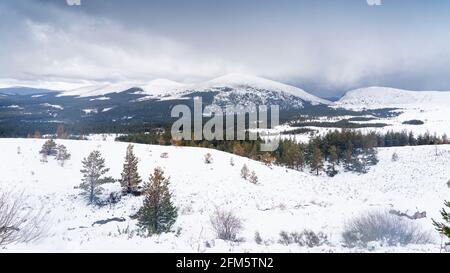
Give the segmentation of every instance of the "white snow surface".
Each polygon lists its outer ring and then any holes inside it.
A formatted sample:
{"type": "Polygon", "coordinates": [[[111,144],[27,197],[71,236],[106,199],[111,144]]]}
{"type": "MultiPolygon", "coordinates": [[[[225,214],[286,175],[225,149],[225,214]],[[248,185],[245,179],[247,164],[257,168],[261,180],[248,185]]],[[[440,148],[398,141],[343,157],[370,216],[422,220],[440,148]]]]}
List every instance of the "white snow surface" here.
{"type": "MultiPolygon", "coordinates": [[[[127,143],[92,141],[57,140],[57,143],[66,145],[72,157],[63,168],[51,157],[47,164],[40,161],[39,151],[45,140],[31,139],[0,139],[0,149],[2,153],[0,168],[0,189],[24,192],[31,207],[37,209],[43,206],[47,212],[49,231],[47,236],[35,243],[9,245],[0,252],[209,252],[363,252],[368,249],[351,249],[343,247],[341,236],[345,222],[362,213],[375,210],[396,209],[412,214],[418,210],[427,212],[427,218],[414,221],[433,234],[437,242],[427,245],[411,245],[404,247],[390,247],[376,246],[371,252],[439,252],[439,236],[433,229],[431,218],[438,218],[445,199],[449,199],[450,191],[446,184],[450,177],[450,146],[438,146],[437,154],[434,146],[391,148],[379,148],[380,163],[366,174],[342,173],[333,178],[319,176],[275,166],[270,167],[249,159],[214,150],[200,148],[135,145],[135,152],[139,159],[139,169],[141,177],[146,180],[155,167],[162,167],[171,183],[170,188],[173,193],[173,201],[179,210],[179,216],[173,230],[177,232],[147,237],[132,235],[137,228],[136,221],[129,218],[142,206],[142,197],[125,196],[118,204],[101,208],[89,206],[77,187],[81,180],[81,160],[95,149],[100,150],[106,159],[106,165],[111,168],[109,175],[119,179],[127,143]],[[245,242],[231,243],[215,239],[210,224],[210,216],[216,206],[223,209],[232,209],[243,221],[244,229],[240,235],[245,242]],[[328,235],[331,244],[314,248],[301,247],[296,245],[285,246],[278,243],[280,231],[302,231],[305,227],[328,235]],[[244,163],[259,176],[259,185],[254,185],[240,178],[240,170],[244,163]],[[91,226],[96,221],[114,217],[124,217],[127,221],[91,226]],[[208,165],[203,162],[204,154],[212,153],[213,163],[208,165]],[[259,245],[254,242],[254,235],[257,230],[265,242],[259,245]],[[395,151],[399,156],[398,162],[390,162],[395,151]],[[159,155],[168,152],[169,157],[165,160],[159,155]],[[230,157],[234,160],[236,166],[230,166],[230,157]],[[21,154],[16,152],[20,146],[21,154]],[[130,232],[122,232],[128,228],[130,232]]],[[[120,190],[118,183],[107,186],[107,192],[120,190]]]]}
{"type": "MultiPolygon", "coordinates": [[[[387,131],[412,131],[416,134],[422,134],[427,133],[441,135],[445,134],[450,135],[450,119],[447,118],[450,116],[450,92],[438,91],[411,91],[381,87],[372,87],[354,90],[348,92],[333,106],[356,110],[368,109],[397,108],[396,112],[401,114],[397,116],[388,118],[378,118],[368,122],[380,122],[390,125],[382,128],[372,128],[358,129],[362,131],[375,131],[384,133],[387,131]],[[424,121],[424,125],[413,125],[403,124],[404,121],[419,120],[424,121]]],[[[322,127],[318,131],[325,131],[322,127]]]]}
{"type": "Polygon", "coordinates": [[[119,83],[112,83],[114,84],[100,83],[92,84],[78,88],[69,90],[62,92],[57,96],[71,96],[82,97],[103,96],[112,93],[118,93],[126,91],[132,88],[137,87],[135,83],[127,82],[123,82],[119,83]]]}
{"type": "Polygon", "coordinates": [[[450,92],[430,91],[413,91],[397,89],[385,87],[369,87],[354,90],[347,92],[336,104],[340,106],[356,108],[367,108],[371,109],[391,107],[398,107],[403,108],[422,107],[433,108],[439,106],[450,107],[450,92]]]}
{"type": "Polygon", "coordinates": [[[43,103],[42,105],[41,103],[41,106],[48,107],[48,108],[52,108],[60,110],[61,110],[65,109],[63,107],[59,105],[55,105],[47,103],[43,103]]]}

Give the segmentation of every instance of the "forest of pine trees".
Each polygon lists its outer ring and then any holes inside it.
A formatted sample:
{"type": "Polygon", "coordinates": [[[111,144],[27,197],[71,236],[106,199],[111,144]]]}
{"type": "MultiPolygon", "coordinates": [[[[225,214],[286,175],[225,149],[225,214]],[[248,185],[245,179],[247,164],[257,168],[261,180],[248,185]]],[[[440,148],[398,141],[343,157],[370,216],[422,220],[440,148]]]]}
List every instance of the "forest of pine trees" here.
{"type": "MultiPolygon", "coordinates": [[[[297,170],[303,170],[307,165],[313,173],[319,174],[324,171],[330,176],[337,175],[337,166],[343,166],[345,170],[350,171],[365,173],[371,165],[375,165],[378,161],[375,147],[382,147],[448,144],[450,144],[446,135],[441,137],[427,133],[416,136],[411,132],[396,132],[390,131],[384,134],[372,132],[367,135],[355,130],[343,129],[331,131],[321,136],[316,136],[307,143],[299,143],[289,138],[280,140],[278,150],[269,153],[260,151],[261,139],[253,141],[219,141],[215,140],[209,141],[195,141],[187,140],[177,141],[177,146],[188,146],[212,148],[261,161],[268,165],[276,164],[297,170]]],[[[166,132],[155,132],[157,133],[125,135],[116,139],[120,141],[151,144],[173,145],[170,134],[166,132]]]]}

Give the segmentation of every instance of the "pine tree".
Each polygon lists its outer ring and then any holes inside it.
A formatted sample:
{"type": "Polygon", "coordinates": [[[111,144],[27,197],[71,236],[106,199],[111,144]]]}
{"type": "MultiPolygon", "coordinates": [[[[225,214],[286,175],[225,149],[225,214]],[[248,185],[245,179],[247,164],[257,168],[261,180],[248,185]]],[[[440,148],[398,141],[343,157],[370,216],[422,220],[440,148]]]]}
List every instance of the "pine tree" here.
{"type": "Polygon", "coordinates": [[[67,162],[68,158],[69,160],[71,156],[66,147],[67,146],[62,145],[58,145],[57,148],[57,152],[56,159],[60,162],[61,166],[64,166],[66,160],[67,162]]]}
{"type": "Polygon", "coordinates": [[[86,158],[84,158],[82,162],[83,168],[81,171],[83,175],[82,182],[79,187],[84,190],[90,205],[93,204],[97,199],[97,195],[101,193],[100,185],[111,182],[113,182],[113,179],[109,177],[102,177],[110,170],[105,165],[105,159],[101,155],[100,151],[94,151],[86,158]]]}
{"type": "Polygon", "coordinates": [[[244,164],[241,170],[241,177],[245,179],[247,179],[249,177],[250,173],[250,172],[246,164],[244,164]]]}
{"type": "Polygon", "coordinates": [[[319,175],[319,171],[322,169],[323,165],[321,152],[319,148],[318,147],[314,147],[313,149],[313,153],[311,161],[311,169],[314,171],[316,171],[316,174],[319,175]]]}
{"type": "Polygon", "coordinates": [[[349,169],[351,167],[353,154],[353,146],[351,142],[349,142],[346,149],[344,153],[344,159],[346,168],[349,169]]]}
{"type": "Polygon", "coordinates": [[[233,158],[230,158],[230,164],[231,166],[235,166],[235,163],[233,158]]]}
{"type": "Polygon", "coordinates": [[[160,135],[158,142],[158,144],[162,146],[166,145],[166,142],[163,135],[160,135]]]}
{"type": "Polygon", "coordinates": [[[294,166],[296,170],[303,170],[303,169],[305,162],[304,155],[302,149],[298,146],[299,147],[294,147],[292,159],[292,163],[294,166]]]}
{"type": "Polygon", "coordinates": [[[38,130],[36,130],[33,136],[33,138],[40,139],[42,138],[42,135],[40,131],[38,130]]]}
{"type": "Polygon", "coordinates": [[[250,182],[256,185],[257,183],[258,185],[258,181],[259,181],[257,176],[255,172],[253,171],[250,176],[249,179],[250,182]]]}
{"type": "MultiPolygon", "coordinates": [[[[446,211],[444,207],[441,211],[441,215],[442,217],[445,222],[441,223],[438,222],[433,219],[432,221],[438,232],[444,235],[449,238],[450,238],[450,212],[446,211]]],[[[446,207],[450,208],[450,202],[446,201],[445,204],[446,207]]]]}
{"type": "Polygon", "coordinates": [[[169,231],[175,222],[178,215],[177,209],[173,204],[171,200],[172,196],[169,190],[169,180],[164,177],[164,173],[160,168],[156,168],[151,176],[150,174],[149,182],[145,186],[145,197],[143,205],[137,213],[138,225],[147,231],[149,235],[154,234],[158,234],[169,231]]]}
{"type": "Polygon", "coordinates": [[[337,150],[336,146],[332,145],[329,149],[329,161],[332,165],[332,171],[335,172],[335,165],[338,159],[337,150]]]}
{"type": "Polygon", "coordinates": [[[125,159],[125,163],[123,165],[123,169],[120,182],[125,191],[129,193],[135,191],[138,186],[142,181],[139,175],[138,170],[138,159],[134,154],[133,150],[134,146],[130,144],[127,148],[125,159]]]}
{"type": "Polygon", "coordinates": [[[391,160],[393,162],[395,162],[399,160],[399,156],[395,151],[392,155],[391,160]]]}
{"type": "Polygon", "coordinates": [[[40,154],[42,154],[48,156],[52,156],[57,154],[57,145],[53,139],[49,139],[51,140],[48,140],[44,143],[40,152],[40,154]]]}
{"type": "Polygon", "coordinates": [[[58,126],[57,130],[56,135],[58,139],[65,139],[67,138],[67,134],[66,134],[63,126],[61,125],[59,126],[58,126]]]}

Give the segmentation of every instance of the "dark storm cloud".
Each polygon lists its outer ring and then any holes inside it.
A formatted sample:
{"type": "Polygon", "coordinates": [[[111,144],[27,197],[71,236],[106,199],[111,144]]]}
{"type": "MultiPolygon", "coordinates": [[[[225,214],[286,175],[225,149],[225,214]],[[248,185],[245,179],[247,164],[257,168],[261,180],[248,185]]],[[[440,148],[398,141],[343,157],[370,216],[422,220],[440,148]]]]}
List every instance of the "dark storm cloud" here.
{"type": "Polygon", "coordinates": [[[8,0],[0,2],[0,28],[2,39],[0,46],[0,79],[23,81],[63,81],[94,80],[110,81],[129,80],[148,81],[155,78],[168,78],[181,81],[192,81],[206,79],[232,72],[252,74],[295,84],[323,95],[332,96],[347,89],[369,85],[385,85],[414,89],[450,89],[450,40],[447,34],[450,23],[450,6],[448,1],[426,1],[384,0],[381,6],[369,6],[365,0],[327,1],[240,1],[174,0],[156,1],[82,0],[82,6],[68,6],[65,0],[8,0]]]}

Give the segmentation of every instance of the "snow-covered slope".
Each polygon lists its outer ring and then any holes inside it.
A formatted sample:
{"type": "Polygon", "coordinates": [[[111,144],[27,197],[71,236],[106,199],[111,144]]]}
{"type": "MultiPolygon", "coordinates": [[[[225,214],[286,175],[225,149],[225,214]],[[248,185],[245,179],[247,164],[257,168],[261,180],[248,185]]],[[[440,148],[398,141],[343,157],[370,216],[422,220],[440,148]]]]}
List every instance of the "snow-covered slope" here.
{"type": "Polygon", "coordinates": [[[137,83],[95,84],[67,91],[61,93],[60,96],[77,96],[81,97],[98,96],[102,96],[111,93],[126,91],[134,87],[142,90],[137,92],[148,96],[139,99],[139,101],[157,98],[175,99],[189,93],[200,92],[219,92],[219,96],[215,97],[215,104],[221,104],[234,103],[238,102],[243,103],[248,103],[252,102],[257,104],[268,103],[275,101],[279,101],[287,103],[291,102],[294,106],[301,106],[302,102],[307,102],[313,104],[330,104],[330,102],[310,94],[299,88],[273,81],[257,77],[238,74],[229,74],[209,81],[192,84],[184,84],[164,79],[153,80],[148,83],[137,83]]]}
{"type": "Polygon", "coordinates": [[[85,86],[67,91],[62,92],[57,96],[70,96],[85,97],[102,96],[111,93],[117,93],[126,91],[130,89],[138,86],[136,83],[124,82],[123,83],[107,84],[94,84],[85,86]]]}
{"type": "Polygon", "coordinates": [[[428,133],[441,135],[445,134],[450,135],[450,100],[450,92],[428,91],[411,91],[382,87],[371,87],[367,88],[358,89],[347,92],[334,106],[357,110],[366,109],[398,108],[394,112],[398,112],[397,116],[372,120],[372,122],[380,122],[390,125],[382,128],[368,128],[371,130],[382,132],[391,131],[411,131],[417,134],[421,134],[428,133]],[[411,125],[406,123],[412,120],[419,120],[424,123],[420,125],[411,125]]]}
{"type": "Polygon", "coordinates": [[[294,86],[288,85],[278,82],[257,77],[239,74],[230,74],[199,84],[190,88],[196,90],[210,90],[216,88],[231,88],[243,92],[250,90],[248,89],[265,90],[272,91],[289,94],[308,102],[311,102],[317,104],[329,104],[330,102],[310,94],[303,90],[294,86]]]}
{"type": "Polygon", "coordinates": [[[450,107],[450,92],[426,91],[411,91],[391,88],[383,87],[370,87],[368,88],[363,88],[350,91],[345,94],[337,103],[338,106],[361,108],[362,107],[376,109],[374,108],[395,107],[430,107],[443,106],[450,107]]]}
{"type": "MultiPolygon", "coordinates": [[[[258,162],[218,151],[198,148],[135,145],[135,151],[139,159],[139,170],[142,178],[146,179],[155,167],[161,166],[171,181],[170,189],[174,192],[174,203],[179,209],[179,216],[174,228],[176,232],[144,238],[136,235],[136,221],[130,218],[142,204],[142,197],[125,197],[116,205],[99,208],[88,206],[85,199],[80,196],[81,160],[96,148],[106,157],[106,165],[112,169],[107,175],[119,178],[127,143],[57,140],[57,142],[66,145],[72,157],[63,168],[50,157],[48,164],[40,161],[39,151],[45,140],[21,139],[0,139],[0,175],[0,188],[24,193],[33,208],[44,207],[48,214],[49,231],[47,236],[36,243],[13,245],[2,248],[0,252],[17,251],[88,252],[96,251],[117,252],[298,252],[306,251],[329,252],[367,251],[367,249],[342,248],[341,237],[345,222],[363,212],[388,209],[397,209],[411,214],[418,210],[427,212],[427,218],[415,221],[425,229],[434,232],[431,219],[439,217],[439,211],[450,192],[446,184],[450,176],[450,146],[438,146],[438,156],[433,146],[385,148],[379,150],[380,163],[364,175],[342,173],[333,178],[290,170],[280,167],[269,167],[258,162]],[[244,229],[240,235],[245,241],[239,243],[230,243],[215,239],[210,222],[210,216],[216,206],[225,209],[232,209],[243,221],[244,229]],[[305,227],[328,235],[331,244],[313,249],[296,245],[286,246],[278,243],[280,231],[302,231],[305,227]],[[240,170],[244,164],[259,177],[259,185],[254,185],[240,177],[240,170]],[[109,219],[114,217],[124,217],[126,222],[112,222],[102,225],[92,225],[95,221],[109,219]],[[213,163],[208,165],[202,161],[207,152],[212,153],[213,163]],[[254,240],[256,230],[260,233],[264,243],[258,245],[254,240]],[[392,163],[391,158],[396,151],[400,159],[392,163]],[[160,158],[163,152],[168,152],[168,158],[160,158]],[[230,157],[234,160],[235,166],[230,165],[230,157]]],[[[435,232],[436,244],[389,248],[374,245],[373,251],[439,251],[439,236],[435,232]]],[[[107,187],[105,193],[119,190],[118,183],[107,187]]]]}
{"type": "Polygon", "coordinates": [[[38,88],[20,87],[12,87],[8,88],[0,88],[0,94],[5,95],[27,95],[40,94],[45,93],[58,92],[58,91],[47,89],[38,88]]]}
{"type": "Polygon", "coordinates": [[[183,89],[186,85],[181,83],[165,79],[155,79],[157,80],[153,80],[146,84],[138,86],[144,91],[141,93],[146,94],[152,96],[164,96],[169,95],[177,90],[183,89]]]}

